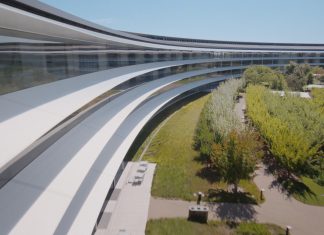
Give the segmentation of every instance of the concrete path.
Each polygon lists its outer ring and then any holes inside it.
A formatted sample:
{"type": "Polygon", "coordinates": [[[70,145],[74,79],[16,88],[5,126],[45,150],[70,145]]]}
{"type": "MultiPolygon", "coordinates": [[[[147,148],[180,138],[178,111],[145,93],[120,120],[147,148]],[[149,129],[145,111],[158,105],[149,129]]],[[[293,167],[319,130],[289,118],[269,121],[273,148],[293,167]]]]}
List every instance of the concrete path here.
{"type": "Polygon", "coordinates": [[[246,106],[245,95],[244,93],[240,93],[241,96],[238,101],[235,105],[234,110],[238,116],[240,120],[242,123],[245,122],[245,114],[246,106]]]}
{"type": "Polygon", "coordinates": [[[151,187],[156,164],[148,163],[143,180],[141,184],[134,184],[133,181],[135,175],[139,175],[138,170],[143,169],[139,166],[139,162],[133,163],[134,162],[129,162],[117,184],[115,189],[105,209],[102,217],[97,228],[96,235],[103,235],[107,234],[115,235],[119,234],[136,235],[144,235],[148,215],[151,187]]]}
{"type": "MultiPolygon", "coordinates": [[[[324,235],[324,207],[312,206],[304,204],[292,198],[289,198],[282,193],[278,188],[274,188],[270,185],[274,180],[273,176],[266,174],[262,166],[256,173],[255,182],[259,188],[264,188],[265,190],[264,194],[266,199],[264,203],[259,206],[258,205],[223,203],[208,204],[209,208],[210,208],[209,219],[234,220],[250,220],[265,223],[273,223],[281,226],[284,228],[288,225],[292,226],[292,234],[297,235],[324,235]]],[[[188,207],[196,203],[178,200],[168,200],[155,198],[151,198],[149,214],[149,219],[184,217],[188,217],[188,207]]]]}
{"type": "Polygon", "coordinates": [[[256,207],[256,218],[261,222],[269,222],[277,224],[283,226],[290,225],[293,227],[292,234],[301,235],[324,235],[324,207],[307,205],[296,200],[292,197],[288,197],[283,193],[281,192],[279,188],[274,188],[271,183],[275,180],[273,176],[266,173],[263,167],[257,171],[257,175],[254,180],[258,187],[265,189],[265,195],[266,201],[260,207],[256,207]]]}

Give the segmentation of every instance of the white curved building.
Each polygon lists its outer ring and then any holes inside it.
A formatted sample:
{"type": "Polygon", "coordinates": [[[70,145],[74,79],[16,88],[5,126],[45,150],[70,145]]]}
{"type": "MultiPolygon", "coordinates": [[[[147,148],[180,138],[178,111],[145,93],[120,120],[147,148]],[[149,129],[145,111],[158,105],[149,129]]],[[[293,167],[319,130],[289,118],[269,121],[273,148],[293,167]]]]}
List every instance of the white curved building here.
{"type": "Polygon", "coordinates": [[[107,201],[123,168],[126,154],[142,129],[154,116],[173,103],[196,93],[210,90],[223,80],[239,77],[247,66],[254,64],[281,67],[292,61],[314,65],[324,65],[324,44],[266,43],[201,40],[160,36],[129,33],[106,28],[81,19],[34,0],[1,0],[0,5],[0,162],[0,234],[90,234],[95,230],[103,206],[107,201]]]}

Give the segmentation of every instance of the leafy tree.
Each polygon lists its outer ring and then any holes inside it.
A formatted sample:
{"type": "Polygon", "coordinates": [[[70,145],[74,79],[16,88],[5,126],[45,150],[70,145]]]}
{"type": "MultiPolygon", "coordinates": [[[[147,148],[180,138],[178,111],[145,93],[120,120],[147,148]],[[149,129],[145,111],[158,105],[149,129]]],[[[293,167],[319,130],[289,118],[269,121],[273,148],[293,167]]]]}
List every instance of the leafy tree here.
{"type": "Polygon", "coordinates": [[[214,140],[214,136],[209,124],[210,122],[208,112],[207,114],[208,110],[210,99],[204,107],[200,115],[200,118],[196,128],[195,139],[195,148],[200,150],[201,155],[205,158],[209,158],[207,157],[210,156],[211,152],[211,147],[214,140]]]}
{"type": "Polygon", "coordinates": [[[315,105],[317,105],[320,112],[320,113],[324,114],[324,89],[318,88],[314,88],[311,90],[311,94],[313,99],[312,99],[315,105]]]}
{"type": "Polygon", "coordinates": [[[195,145],[200,151],[203,156],[209,156],[211,152],[211,146],[213,142],[219,142],[226,135],[233,130],[238,130],[243,128],[243,127],[239,119],[233,110],[236,101],[237,93],[238,89],[243,86],[243,80],[232,79],[223,83],[216,89],[212,93],[210,99],[206,103],[200,116],[200,119],[196,128],[195,141],[195,145]]]}
{"type": "Polygon", "coordinates": [[[306,171],[312,171],[314,164],[318,164],[320,156],[323,156],[324,136],[324,120],[323,116],[319,111],[318,106],[314,101],[292,96],[281,97],[260,86],[249,86],[247,89],[247,112],[254,124],[259,130],[261,134],[268,143],[270,150],[277,160],[280,165],[286,169],[288,173],[302,173],[306,171]]]}
{"type": "Polygon", "coordinates": [[[319,66],[314,66],[316,67],[312,67],[312,72],[314,76],[314,81],[315,79],[321,83],[324,83],[324,68],[319,66]]]}
{"type": "Polygon", "coordinates": [[[284,76],[280,71],[274,70],[269,67],[261,65],[254,65],[256,66],[251,66],[247,69],[245,71],[243,74],[243,78],[245,79],[247,85],[249,84],[258,85],[256,84],[263,85],[272,89],[280,90],[284,90],[287,86],[284,76]]]}
{"type": "Polygon", "coordinates": [[[323,68],[319,66],[314,66],[316,67],[312,67],[311,71],[312,69],[312,73],[317,74],[324,75],[324,68],[323,68]]]}
{"type": "Polygon", "coordinates": [[[212,147],[212,151],[211,158],[213,165],[217,170],[220,174],[224,181],[230,184],[234,184],[234,192],[237,192],[238,185],[241,179],[250,179],[252,174],[255,170],[256,165],[258,158],[262,155],[262,150],[260,149],[260,145],[257,134],[255,132],[247,131],[240,132],[232,131],[224,140],[222,143],[214,143],[212,147]]]}
{"type": "Polygon", "coordinates": [[[212,92],[210,99],[206,103],[200,117],[200,120],[197,126],[195,138],[195,143],[201,154],[217,171],[224,180],[230,184],[233,184],[235,192],[237,192],[237,187],[240,180],[250,178],[250,174],[254,171],[257,159],[260,152],[260,144],[257,140],[256,134],[245,128],[234,110],[238,91],[244,85],[244,80],[234,80],[234,79],[221,84],[218,88],[212,92]]]}
{"type": "Polygon", "coordinates": [[[311,66],[307,64],[299,64],[294,62],[290,62],[285,68],[286,80],[288,85],[292,90],[301,91],[303,90],[303,86],[313,83],[313,79],[314,79],[311,66]]]}

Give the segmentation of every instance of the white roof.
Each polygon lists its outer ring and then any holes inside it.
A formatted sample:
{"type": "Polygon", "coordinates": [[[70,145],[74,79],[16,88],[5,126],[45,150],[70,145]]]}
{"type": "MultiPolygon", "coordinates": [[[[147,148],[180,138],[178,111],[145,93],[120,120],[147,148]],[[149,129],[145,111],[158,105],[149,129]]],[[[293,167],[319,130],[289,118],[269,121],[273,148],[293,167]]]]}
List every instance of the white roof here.
{"type": "Polygon", "coordinates": [[[314,84],[310,84],[305,87],[311,89],[314,88],[324,88],[324,85],[314,84]]]}
{"type": "Polygon", "coordinates": [[[311,98],[311,97],[308,92],[301,92],[285,91],[279,91],[271,90],[272,93],[275,93],[280,95],[281,96],[285,96],[285,93],[287,93],[291,95],[298,96],[302,98],[311,98]]]}

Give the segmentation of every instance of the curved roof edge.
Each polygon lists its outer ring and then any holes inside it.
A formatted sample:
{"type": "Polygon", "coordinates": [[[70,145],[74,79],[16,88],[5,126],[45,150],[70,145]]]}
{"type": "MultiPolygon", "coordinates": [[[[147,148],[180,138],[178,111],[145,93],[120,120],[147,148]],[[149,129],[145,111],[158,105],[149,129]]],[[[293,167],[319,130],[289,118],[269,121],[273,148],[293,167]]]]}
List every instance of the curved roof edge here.
{"type": "Polygon", "coordinates": [[[137,33],[126,32],[112,29],[91,22],[58,9],[36,0],[18,0],[14,1],[10,0],[1,0],[2,3],[34,14],[71,25],[90,30],[91,31],[117,37],[136,41],[173,46],[182,46],[195,48],[200,47],[200,48],[221,49],[230,49],[237,50],[241,49],[246,50],[276,50],[291,51],[289,50],[305,51],[324,50],[324,44],[296,43],[282,43],[260,42],[250,42],[228,41],[215,40],[195,39],[176,37],[163,36],[137,33]]]}

